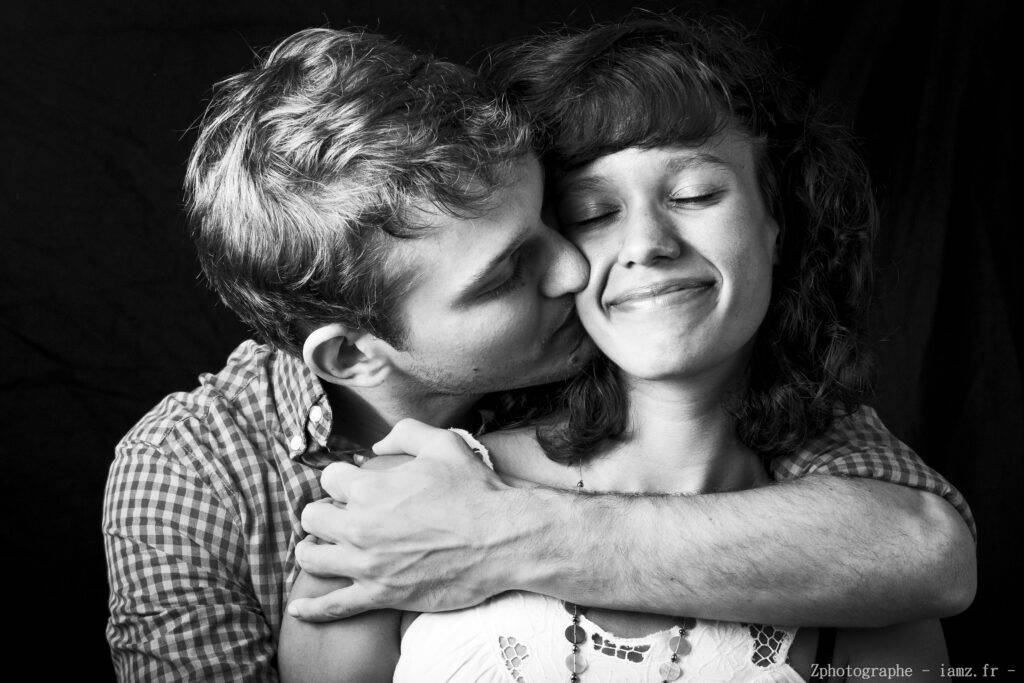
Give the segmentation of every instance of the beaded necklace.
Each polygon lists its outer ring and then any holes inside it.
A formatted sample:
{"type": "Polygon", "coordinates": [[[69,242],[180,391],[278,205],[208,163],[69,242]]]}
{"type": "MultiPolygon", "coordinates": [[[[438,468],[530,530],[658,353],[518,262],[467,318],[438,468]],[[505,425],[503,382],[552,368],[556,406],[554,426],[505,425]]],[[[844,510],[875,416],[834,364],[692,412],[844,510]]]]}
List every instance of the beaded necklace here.
{"type": "MultiPolygon", "coordinates": [[[[580,646],[586,639],[586,633],[580,625],[580,617],[586,613],[587,608],[565,601],[564,607],[572,616],[572,621],[565,631],[565,638],[570,643],[572,650],[565,660],[565,664],[570,673],[569,683],[577,683],[581,681],[580,675],[588,668],[588,663],[584,656],[580,646]]],[[[659,668],[659,674],[663,683],[669,683],[680,678],[683,672],[679,662],[680,657],[690,652],[691,646],[685,639],[689,632],[696,624],[696,620],[691,617],[682,617],[674,627],[678,631],[669,639],[669,646],[672,651],[669,661],[662,664],[659,668]]],[[[577,460],[579,478],[576,487],[577,496],[582,494],[584,486],[582,471],[582,460],[577,460]]]]}

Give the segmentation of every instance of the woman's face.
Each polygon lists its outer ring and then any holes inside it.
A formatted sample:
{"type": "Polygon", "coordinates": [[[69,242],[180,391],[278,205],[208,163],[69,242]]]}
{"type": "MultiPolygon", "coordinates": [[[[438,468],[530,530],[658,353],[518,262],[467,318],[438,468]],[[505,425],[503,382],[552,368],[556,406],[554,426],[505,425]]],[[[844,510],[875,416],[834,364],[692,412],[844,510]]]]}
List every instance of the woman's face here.
{"type": "Polygon", "coordinates": [[[741,135],[727,132],[698,147],[631,148],[602,157],[567,175],[559,185],[558,215],[566,235],[590,261],[590,283],[576,298],[580,319],[600,349],[630,376],[649,380],[694,377],[709,371],[733,373],[742,363],[769,304],[778,227],[766,208],[759,189],[752,144],[741,135]]]}

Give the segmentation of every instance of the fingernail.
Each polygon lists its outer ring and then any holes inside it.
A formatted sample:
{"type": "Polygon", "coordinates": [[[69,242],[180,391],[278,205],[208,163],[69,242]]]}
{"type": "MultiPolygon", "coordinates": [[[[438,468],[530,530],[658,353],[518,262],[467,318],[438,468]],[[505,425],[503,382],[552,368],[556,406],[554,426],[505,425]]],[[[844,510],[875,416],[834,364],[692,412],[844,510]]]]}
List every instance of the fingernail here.
{"type": "Polygon", "coordinates": [[[299,610],[294,602],[289,604],[287,608],[287,612],[290,616],[297,617],[299,616],[299,610]]]}

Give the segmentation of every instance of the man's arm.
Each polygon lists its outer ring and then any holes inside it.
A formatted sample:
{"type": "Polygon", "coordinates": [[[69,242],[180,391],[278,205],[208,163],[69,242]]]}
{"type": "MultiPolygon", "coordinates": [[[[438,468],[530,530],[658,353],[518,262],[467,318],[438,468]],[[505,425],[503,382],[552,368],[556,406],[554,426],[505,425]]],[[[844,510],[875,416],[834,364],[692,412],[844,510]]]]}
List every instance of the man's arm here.
{"type": "Polygon", "coordinates": [[[152,445],[138,442],[121,445],[109,475],[104,504],[103,527],[108,569],[111,617],[106,631],[119,681],[238,680],[277,680],[273,667],[274,645],[270,628],[247,581],[244,547],[234,516],[204,478],[182,457],[167,455],[152,445]]]}
{"type": "Polygon", "coordinates": [[[878,626],[962,611],[974,596],[974,544],[964,523],[952,507],[933,494],[876,481],[823,476],[808,477],[743,492],[682,497],[623,497],[599,496],[574,499],[558,492],[530,491],[522,507],[550,517],[547,523],[535,518],[541,542],[535,564],[524,578],[530,590],[563,596],[572,601],[631,610],[678,613],[722,620],[814,626],[878,626]],[[574,552],[547,555],[548,547],[571,547],[574,552]],[[578,534],[572,526],[594,526],[578,534]]]}
{"type": "Polygon", "coordinates": [[[952,505],[932,493],[878,481],[832,476],[811,476],[742,492],[693,496],[590,496],[538,488],[510,488],[472,455],[459,436],[405,420],[375,450],[416,454],[417,460],[387,473],[362,471],[345,464],[329,466],[321,481],[326,491],[349,506],[302,516],[307,531],[320,537],[343,537],[344,546],[314,546],[303,553],[303,567],[315,573],[352,576],[353,586],[297,605],[302,617],[332,619],[383,605],[428,612],[467,606],[506,589],[530,590],[594,606],[742,621],[841,626],[876,626],[955,613],[969,605],[975,590],[975,547],[968,527],[952,505]]]}
{"type": "Polygon", "coordinates": [[[771,468],[775,480],[786,480],[811,474],[824,474],[878,480],[918,489],[939,495],[954,507],[963,519],[973,537],[977,536],[973,515],[963,496],[940,475],[924,463],[913,450],[889,432],[874,410],[868,406],[861,406],[850,414],[838,414],[829,430],[805,443],[799,451],[772,459],[771,468]]]}

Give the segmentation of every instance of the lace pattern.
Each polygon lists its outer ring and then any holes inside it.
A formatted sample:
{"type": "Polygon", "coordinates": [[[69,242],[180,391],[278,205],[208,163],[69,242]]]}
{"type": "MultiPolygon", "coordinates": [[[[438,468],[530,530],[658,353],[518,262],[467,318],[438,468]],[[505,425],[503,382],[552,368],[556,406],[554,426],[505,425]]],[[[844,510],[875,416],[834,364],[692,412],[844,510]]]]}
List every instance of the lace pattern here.
{"type": "Polygon", "coordinates": [[[644,661],[645,654],[651,649],[651,644],[637,645],[618,645],[609,639],[596,632],[591,635],[594,650],[604,655],[615,657],[634,663],[640,663],[644,661]]]}
{"type": "Polygon", "coordinates": [[[499,636],[498,641],[502,656],[505,662],[506,667],[516,683],[526,683],[525,679],[522,675],[520,670],[530,655],[527,646],[517,641],[516,637],[504,636],[499,636]]]}
{"type": "Polygon", "coordinates": [[[778,661],[781,650],[786,641],[786,637],[791,634],[769,625],[753,624],[744,624],[748,629],[751,637],[754,641],[753,652],[750,659],[754,665],[764,668],[775,665],[778,661]]]}

